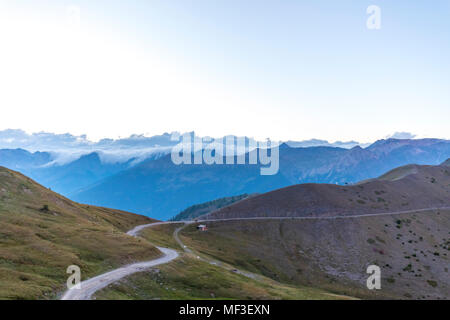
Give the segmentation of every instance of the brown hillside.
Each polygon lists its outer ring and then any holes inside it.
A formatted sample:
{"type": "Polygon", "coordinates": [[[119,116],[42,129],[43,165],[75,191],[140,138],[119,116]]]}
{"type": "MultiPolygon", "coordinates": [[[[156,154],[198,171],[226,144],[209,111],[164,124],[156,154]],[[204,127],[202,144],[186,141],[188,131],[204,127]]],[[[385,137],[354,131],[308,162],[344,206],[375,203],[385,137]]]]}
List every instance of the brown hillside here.
{"type": "Polygon", "coordinates": [[[207,216],[210,218],[231,218],[254,217],[291,217],[314,216],[325,216],[370,214],[388,212],[407,211],[420,209],[450,207],[450,169],[446,166],[414,166],[399,167],[377,179],[362,183],[357,185],[343,186],[320,184],[305,184],[288,187],[247,199],[240,202],[214,212],[207,216]]]}
{"type": "Polygon", "coordinates": [[[78,265],[81,269],[83,280],[121,265],[158,256],[160,252],[150,244],[126,235],[125,232],[137,225],[153,222],[149,218],[121,211],[83,205],[71,201],[45,188],[19,173],[0,167],[0,299],[25,299],[54,298],[54,292],[63,292],[67,277],[66,270],[69,265],[78,265]]]}
{"type": "Polygon", "coordinates": [[[208,232],[198,232],[195,224],[183,230],[180,236],[182,241],[190,248],[250,272],[259,273],[285,283],[309,286],[341,294],[362,298],[405,299],[450,299],[450,266],[449,262],[450,248],[450,210],[436,210],[392,215],[347,217],[343,219],[317,219],[297,220],[293,219],[273,220],[253,220],[208,222],[208,232]],[[367,290],[366,283],[368,276],[366,272],[369,265],[378,265],[381,269],[381,290],[367,290]]]}

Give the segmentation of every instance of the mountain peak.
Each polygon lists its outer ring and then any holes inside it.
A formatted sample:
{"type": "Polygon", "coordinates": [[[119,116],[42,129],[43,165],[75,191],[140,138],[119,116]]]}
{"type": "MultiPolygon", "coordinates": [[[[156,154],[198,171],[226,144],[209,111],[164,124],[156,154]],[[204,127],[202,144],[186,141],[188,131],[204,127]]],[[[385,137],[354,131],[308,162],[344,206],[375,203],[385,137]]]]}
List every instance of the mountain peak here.
{"type": "Polygon", "coordinates": [[[450,168],[450,158],[448,159],[443,163],[441,164],[444,166],[449,166],[450,168]]]}
{"type": "Polygon", "coordinates": [[[291,147],[286,143],[284,142],[280,144],[279,148],[282,149],[291,149],[291,147]]]}

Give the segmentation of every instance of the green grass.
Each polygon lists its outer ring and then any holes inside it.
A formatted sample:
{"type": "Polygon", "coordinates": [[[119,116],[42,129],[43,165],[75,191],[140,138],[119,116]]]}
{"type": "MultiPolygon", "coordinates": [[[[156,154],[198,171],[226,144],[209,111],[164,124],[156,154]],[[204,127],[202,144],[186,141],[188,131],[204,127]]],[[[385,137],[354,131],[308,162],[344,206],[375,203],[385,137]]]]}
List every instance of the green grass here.
{"type": "Polygon", "coordinates": [[[166,247],[178,250],[182,249],[174,239],[173,234],[175,230],[183,225],[183,223],[179,224],[174,224],[158,225],[145,229],[140,232],[139,236],[145,239],[151,243],[157,246],[166,247]]]}
{"type": "Polygon", "coordinates": [[[226,235],[221,233],[215,233],[215,226],[220,223],[216,224],[210,224],[209,227],[213,227],[212,231],[204,232],[197,231],[196,224],[189,225],[180,232],[180,239],[188,247],[197,251],[198,253],[226,263],[237,268],[254,273],[258,273],[271,278],[277,281],[289,282],[289,279],[281,270],[268,260],[262,260],[242,248],[249,244],[257,246],[262,239],[253,235],[248,237],[243,233],[237,233],[231,229],[227,229],[226,235]]]}
{"type": "Polygon", "coordinates": [[[175,300],[180,299],[242,299],[246,300],[275,299],[294,299],[298,300],[311,299],[334,299],[343,298],[328,294],[322,291],[308,288],[301,288],[282,284],[266,278],[254,280],[199,260],[192,256],[184,254],[182,257],[168,264],[159,266],[149,271],[133,275],[118,283],[110,286],[100,291],[95,295],[96,299],[142,300],[161,299],[175,300]]]}

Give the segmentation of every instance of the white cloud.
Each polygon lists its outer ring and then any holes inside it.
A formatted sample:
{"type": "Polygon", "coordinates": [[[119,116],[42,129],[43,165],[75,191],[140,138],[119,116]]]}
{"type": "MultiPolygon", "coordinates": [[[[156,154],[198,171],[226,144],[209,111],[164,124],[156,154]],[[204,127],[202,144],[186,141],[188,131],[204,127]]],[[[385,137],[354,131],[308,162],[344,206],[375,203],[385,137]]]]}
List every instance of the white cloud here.
{"type": "Polygon", "coordinates": [[[396,139],[413,139],[417,136],[416,135],[408,132],[397,132],[391,135],[386,137],[388,140],[389,138],[396,139]]]}

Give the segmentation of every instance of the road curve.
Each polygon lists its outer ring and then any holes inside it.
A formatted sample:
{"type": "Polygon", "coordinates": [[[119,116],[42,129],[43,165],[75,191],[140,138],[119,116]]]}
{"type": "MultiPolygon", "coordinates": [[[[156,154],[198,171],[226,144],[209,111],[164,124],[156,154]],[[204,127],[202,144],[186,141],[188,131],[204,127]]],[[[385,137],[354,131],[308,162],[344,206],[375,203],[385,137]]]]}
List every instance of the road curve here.
{"type": "MultiPolygon", "coordinates": [[[[81,282],[81,289],[75,289],[75,288],[67,290],[62,297],[61,300],[90,300],[93,294],[97,291],[125,277],[138,272],[141,272],[151,267],[167,263],[175,259],[179,256],[178,252],[169,248],[157,247],[164,255],[162,257],[152,260],[128,265],[111,271],[81,282]]],[[[136,236],[142,229],[156,225],[165,224],[166,223],[155,223],[146,225],[139,226],[126,233],[132,236],[136,236]]]]}

